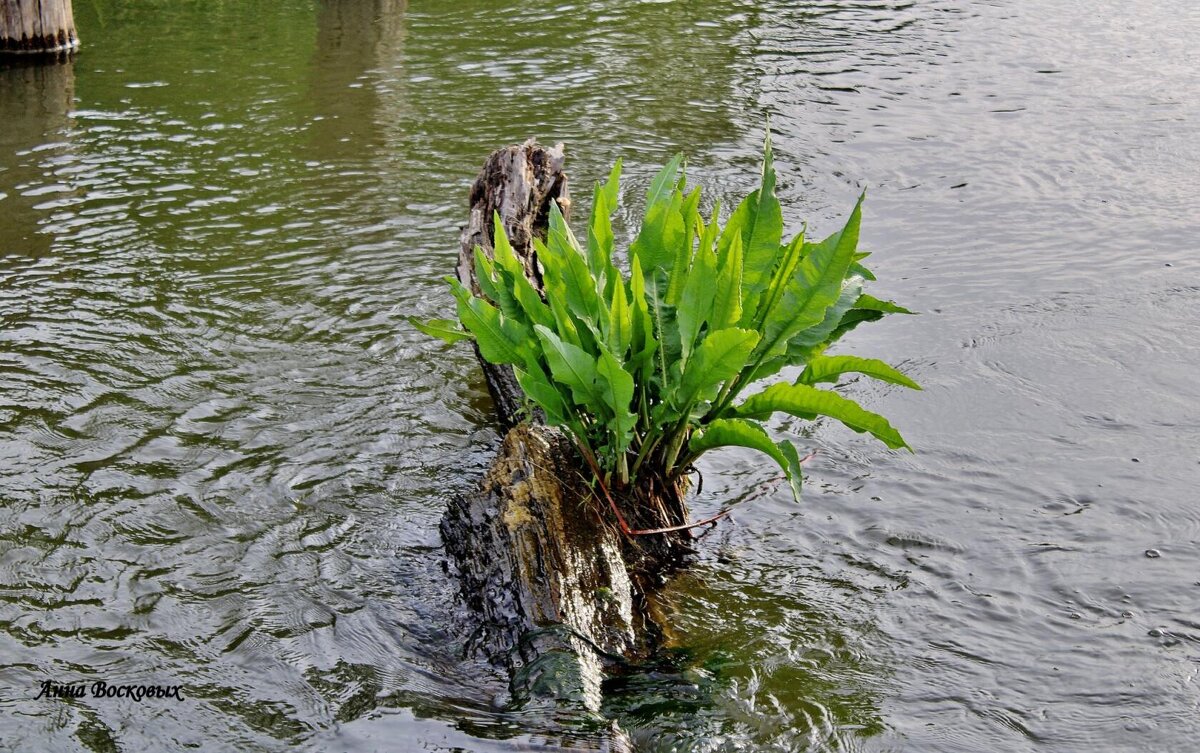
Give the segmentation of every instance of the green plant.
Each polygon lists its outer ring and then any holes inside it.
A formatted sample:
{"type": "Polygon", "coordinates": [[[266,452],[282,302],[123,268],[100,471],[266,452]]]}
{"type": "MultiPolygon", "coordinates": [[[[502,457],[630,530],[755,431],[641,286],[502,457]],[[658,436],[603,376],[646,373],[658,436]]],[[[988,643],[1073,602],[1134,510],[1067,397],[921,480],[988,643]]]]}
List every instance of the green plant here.
{"type": "Polygon", "coordinates": [[[734,444],[762,451],[778,463],[799,498],[802,462],[791,441],[773,441],[761,423],[777,411],[810,420],[823,415],[878,438],[891,448],[909,448],[899,433],[883,418],[833,391],[816,387],[851,371],[919,390],[912,380],[879,360],[823,354],[830,344],[862,322],[907,310],[863,293],[864,282],[875,278],[861,263],[867,254],[857,252],[862,197],[842,230],[814,244],[801,233],[785,243],[768,136],[759,188],[742,201],[722,229],[715,216],[706,223],[699,212],[700,188],[686,192],[681,156],[674,157],[655,178],[648,191],[644,221],[628,252],[628,276],[614,262],[614,239],[610,219],[618,201],[619,160],[604,185],[597,183],[585,245],[578,242],[556,206],[552,206],[546,242],[534,241],[543,272],[544,296],[526,278],[497,217],[494,221],[494,259],[476,247],[473,260],[482,298],[449,277],[460,319],[415,323],[424,332],[450,342],[473,337],[483,358],[495,364],[512,364],[519,384],[551,425],[566,427],[606,485],[620,487],[652,477],[662,489],[675,482],[705,451],[734,444]],[[805,367],[793,383],[777,383],[742,400],[748,387],[789,367],[805,367]]]}

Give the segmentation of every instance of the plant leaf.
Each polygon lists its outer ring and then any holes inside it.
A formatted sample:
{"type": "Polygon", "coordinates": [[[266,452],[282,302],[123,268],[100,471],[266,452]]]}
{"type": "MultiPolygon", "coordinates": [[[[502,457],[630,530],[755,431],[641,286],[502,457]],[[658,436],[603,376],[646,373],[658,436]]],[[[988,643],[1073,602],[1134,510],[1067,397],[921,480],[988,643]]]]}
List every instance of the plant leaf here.
{"type": "Polygon", "coordinates": [[[509,240],[502,220],[498,212],[494,210],[492,219],[493,225],[493,257],[498,268],[507,272],[515,278],[525,279],[525,267],[521,260],[517,258],[509,240]]]}
{"type": "Polygon", "coordinates": [[[472,339],[471,333],[459,329],[459,321],[444,319],[433,319],[423,322],[413,317],[407,317],[408,321],[417,329],[425,334],[439,339],[449,344],[454,344],[462,340],[472,339]]]}
{"type": "Polygon", "coordinates": [[[612,206],[608,202],[604,188],[597,183],[594,193],[593,206],[588,229],[587,248],[587,256],[588,268],[595,279],[602,283],[605,276],[610,271],[614,242],[614,237],[611,225],[612,206]]]}
{"type": "Polygon", "coordinates": [[[779,309],[778,305],[783,298],[785,291],[793,282],[797,267],[801,261],[804,239],[802,232],[780,251],[770,280],[759,303],[759,309],[755,317],[755,328],[765,332],[767,322],[785,321],[791,318],[791,312],[779,309]]]}
{"type": "Polygon", "coordinates": [[[474,269],[476,282],[484,296],[494,302],[499,302],[500,294],[496,288],[495,277],[495,263],[487,257],[480,245],[476,245],[473,250],[474,269]]]}
{"type": "Polygon", "coordinates": [[[713,253],[702,246],[695,251],[686,277],[676,314],[680,339],[680,358],[685,367],[690,355],[694,344],[702,326],[709,318],[717,292],[715,288],[716,274],[716,259],[713,253]]]}
{"type": "Polygon", "coordinates": [[[646,205],[646,214],[649,215],[649,210],[661,202],[668,201],[676,183],[679,170],[683,162],[683,153],[678,153],[672,157],[654,178],[647,192],[646,205]]]}
{"type": "Polygon", "coordinates": [[[566,403],[563,396],[559,390],[545,374],[540,365],[535,362],[528,365],[528,370],[514,367],[514,374],[518,383],[527,396],[540,408],[546,416],[548,424],[552,426],[559,426],[566,423],[566,403]]]}
{"type": "MultiPolygon", "coordinates": [[[[787,343],[785,352],[775,357],[766,359],[755,371],[755,379],[762,379],[773,375],[786,366],[801,366],[826,350],[839,334],[838,328],[862,291],[862,281],[856,277],[851,277],[844,283],[842,292],[835,304],[826,310],[825,319],[819,324],[797,333],[787,343]]],[[[882,316],[876,312],[870,312],[876,317],[882,316]]]]}
{"type": "Polygon", "coordinates": [[[774,190],[776,180],[769,131],[765,140],[760,186],[740,203],[727,223],[719,244],[722,256],[726,253],[735,235],[740,235],[743,247],[744,263],[742,275],[742,301],[744,313],[752,315],[757,311],[759,297],[768,285],[776,258],[780,251],[783,228],[782,211],[774,190]]]}
{"type": "Polygon", "coordinates": [[[696,350],[694,357],[686,366],[673,404],[684,410],[701,399],[707,399],[706,392],[713,392],[723,382],[733,377],[741,371],[758,342],[760,336],[755,331],[735,328],[728,328],[708,334],[696,350]]]}
{"type": "Polygon", "coordinates": [[[632,267],[630,279],[630,295],[633,312],[633,323],[631,344],[632,352],[631,360],[641,375],[641,379],[644,384],[651,382],[655,371],[655,354],[658,349],[658,343],[654,331],[654,321],[650,311],[644,285],[644,279],[639,261],[635,256],[632,260],[632,267]]]}
{"type": "Polygon", "coordinates": [[[637,236],[630,247],[629,254],[631,259],[635,257],[640,259],[643,272],[648,278],[661,269],[670,270],[681,248],[686,248],[686,228],[681,210],[683,198],[679,192],[673,192],[667,200],[659,202],[649,209],[637,236]]]}
{"type": "Polygon", "coordinates": [[[826,310],[824,318],[821,323],[796,333],[788,342],[788,353],[794,366],[808,362],[806,357],[803,361],[794,360],[796,353],[807,352],[811,355],[817,355],[812,349],[826,347],[830,342],[829,338],[844,318],[845,314],[851,310],[861,294],[863,283],[857,276],[851,276],[843,283],[841,292],[836,302],[826,310]]]}
{"type": "Polygon", "coordinates": [[[785,473],[795,501],[800,502],[803,475],[801,459],[793,443],[787,440],[777,441],[777,446],[786,459],[787,463],[784,467],[785,473]]]}
{"type": "Polygon", "coordinates": [[[811,419],[814,415],[824,415],[838,420],[856,432],[868,432],[893,449],[905,448],[911,450],[905,441],[884,417],[866,410],[853,401],[830,391],[822,390],[803,384],[775,384],[762,392],[748,398],[734,409],[735,415],[746,418],[765,419],[775,412],[784,412],[798,417],[811,419]]]}
{"type": "MultiPolygon", "coordinates": [[[[602,193],[608,213],[610,214],[617,209],[619,198],[619,182],[622,169],[622,159],[618,158],[610,172],[607,180],[603,186],[602,193]]],[[[680,157],[682,161],[682,153],[680,157]]]]}
{"type": "Polygon", "coordinates": [[[608,309],[607,321],[605,329],[608,346],[618,358],[623,359],[633,340],[634,317],[632,308],[627,297],[625,284],[623,280],[619,279],[613,287],[612,299],[608,309]]]}
{"type": "Polygon", "coordinates": [[[864,322],[877,321],[885,315],[881,312],[865,309],[852,308],[845,312],[834,329],[824,342],[825,346],[831,345],[860,324],[864,322]]]}
{"type": "Polygon", "coordinates": [[[915,314],[915,313],[891,301],[880,300],[864,293],[860,297],[856,302],[854,308],[877,311],[884,313],[915,314]]]}
{"type": "Polygon", "coordinates": [[[586,407],[593,414],[601,414],[605,404],[596,384],[596,360],[581,348],[563,341],[552,331],[540,325],[534,327],[538,339],[542,342],[544,354],[554,380],[570,388],[576,404],[586,407]]]}
{"type": "Polygon", "coordinates": [[[538,254],[546,273],[544,278],[548,296],[562,296],[569,310],[583,322],[598,321],[600,306],[597,284],[556,202],[551,202],[546,249],[544,254],[538,254]]]}
{"type": "Polygon", "coordinates": [[[662,380],[663,394],[670,394],[671,382],[668,366],[679,361],[681,354],[678,329],[676,325],[675,308],[666,303],[666,273],[660,269],[644,277],[644,293],[657,342],[655,366],[662,380]]]}
{"type": "Polygon", "coordinates": [[[742,277],[743,259],[741,236],[735,236],[724,257],[720,260],[717,275],[716,286],[713,296],[712,312],[709,318],[710,328],[721,329],[736,325],[742,317],[742,277]]]}
{"type": "Polygon", "coordinates": [[[680,212],[684,225],[684,242],[675,246],[673,265],[668,279],[669,283],[667,299],[670,304],[678,306],[685,286],[693,271],[695,228],[697,222],[702,222],[697,209],[700,197],[700,188],[695,188],[683,201],[680,207],[680,212]]]}
{"type": "MultiPolygon", "coordinates": [[[[550,309],[526,276],[524,265],[516,256],[509,241],[499,214],[493,213],[493,228],[494,258],[490,261],[478,246],[476,250],[476,275],[480,280],[481,290],[495,301],[484,287],[480,266],[486,270],[490,268],[496,272],[495,288],[505,287],[511,289],[507,296],[514,303],[509,311],[502,310],[508,315],[517,316],[530,324],[537,323],[553,327],[554,319],[550,309]]],[[[542,248],[539,241],[534,243],[535,249],[542,248]]],[[[497,296],[502,292],[497,290],[497,296]]]]}
{"type": "Polygon", "coordinates": [[[765,358],[784,353],[790,339],[798,333],[823,321],[828,308],[838,301],[857,243],[862,200],[861,196],[843,230],[830,236],[818,244],[804,244],[806,248],[797,269],[797,273],[785,291],[782,304],[779,308],[780,315],[770,317],[764,324],[764,334],[759,353],[765,358]]]}
{"type": "Polygon", "coordinates": [[[634,378],[606,348],[602,348],[596,367],[598,389],[613,418],[608,423],[615,439],[612,450],[616,452],[625,452],[632,440],[632,431],[638,418],[630,409],[634,393],[634,378]]]}
{"type": "Polygon", "coordinates": [[[859,373],[879,380],[920,390],[920,386],[908,377],[891,366],[880,360],[843,355],[838,356],[818,356],[810,360],[799,378],[798,383],[811,385],[823,382],[836,382],[839,376],[848,373],[859,373]]]}
{"type": "Polygon", "coordinates": [[[525,318],[524,313],[515,298],[513,292],[513,286],[511,276],[506,270],[498,268],[492,261],[488,259],[480,246],[476,246],[474,250],[474,263],[476,274],[476,280],[482,293],[496,305],[505,317],[521,320],[525,318]]]}
{"type": "Polygon", "coordinates": [[[447,277],[457,302],[458,316],[464,327],[473,334],[482,356],[489,362],[499,364],[519,364],[524,362],[526,354],[531,354],[528,329],[519,323],[504,317],[496,307],[471,293],[457,279],[447,277]]]}
{"type": "Polygon", "coordinates": [[[795,499],[799,501],[802,475],[798,455],[790,442],[775,443],[758,423],[742,419],[716,419],[694,433],[690,439],[688,447],[690,453],[696,457],[711,449],[727,446],[739,446],[757,450],[771,457],[780,466],[788,480],[795,499]]]}

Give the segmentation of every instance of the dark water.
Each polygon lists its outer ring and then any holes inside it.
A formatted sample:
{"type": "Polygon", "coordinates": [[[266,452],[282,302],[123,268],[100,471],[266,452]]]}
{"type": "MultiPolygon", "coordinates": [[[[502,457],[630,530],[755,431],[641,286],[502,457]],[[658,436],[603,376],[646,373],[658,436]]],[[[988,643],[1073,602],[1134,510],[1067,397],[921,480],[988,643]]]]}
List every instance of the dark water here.
{"type": "MultiPolygon", "coordinates": [[[[496,710],[506,678],[461,654],[465,624],[443,571],[436,525],[446,500],[484,468],[496,438],[485,389],[467,350],[445,348],[411,331],[403,315],[442,313],[468,183],[489,149],[533,135],[566,142],[578,199],[619,154],[625,156],[627,217],[656,167],[677,149],[689,154],[691,176],[727,205],[752,187],[764,120],[771,113],[786,220],[826,232],[868,186],[864,236],[885,293],[925,313],[858,330],[844,348],[897,363],[927,387],[922,394],[857,381],[848,391],[901,426],[919,454],[897,454],[833,425],[776,424],[820,452],[799,508],[777,487],[707,537],[699,564],[671,592],[686,651],[674,665],[621,682],[607,708],[644,751],[1194,751],[1200,728],[1200,214],[1200,11],[1193,2],[905,1],[528,4],[378,0],[244,2],[76,0],[83,51],[71,66],[0,69],[0,750],[543,750],[562,744],[562,719],[496,710]],[[183,684],[186,701],[33,700],[43,680],[183,684]]],[[[707,462],[701,514],[771,481],[759,459],[730,451],[707,462]]]]}

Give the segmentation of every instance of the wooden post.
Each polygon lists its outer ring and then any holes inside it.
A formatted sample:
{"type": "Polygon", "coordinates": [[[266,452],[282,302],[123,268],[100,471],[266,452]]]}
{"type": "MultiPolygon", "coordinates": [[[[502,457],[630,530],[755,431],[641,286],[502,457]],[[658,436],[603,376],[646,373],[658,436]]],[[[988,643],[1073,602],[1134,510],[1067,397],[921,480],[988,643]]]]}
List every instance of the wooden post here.
{"type": "Polygon", "coordinates": [[[71,0],[0,0],[0,54],[68,53],[75,50],[79,44],[74,23],[71,0]]]}

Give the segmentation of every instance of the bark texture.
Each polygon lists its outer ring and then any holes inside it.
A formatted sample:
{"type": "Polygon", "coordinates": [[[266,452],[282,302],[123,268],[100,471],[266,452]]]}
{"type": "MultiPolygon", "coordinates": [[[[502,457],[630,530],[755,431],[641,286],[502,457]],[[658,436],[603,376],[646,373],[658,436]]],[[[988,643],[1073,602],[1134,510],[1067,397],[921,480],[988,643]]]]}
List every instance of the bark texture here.
{"type": "MultiPolygon", "coordinates": [[[[492,465],[476,491],[452,502],[440,530],[459,576],[465,600],[482,617],[472,646],[511,670],[513,702],[518,705],[542,701],[574,703],[593,711],[599,709],[605,667],[639,653],[633,587],[623,562],[621,536],[605,520],[594,496],[590,493],[570,441],[560,432],[536,421],[519,424],[522,395],[509,366],[497,366],[478,359],[495,402],[499,421],[509,430],[492,465]]],[[[532,140],[493,152],[471,188],[469,220],[462,233],[457,274],[463,283],[477,292],[472,252],[477,245],[492,255],[492,218],[498,215],[531,282],[542,289],[532,238],[546,234],[551,201],[557,201],[565,216],[570,208],[562,144],[547,149],[532,140]]]]}
{"type": "Polygon", "coordinates": [[[568,702],[596,712],[601,704],[601,683],[607,670],[645,652],[634,589],[624,564],[620,534],[607,525],[578,468],[570,442],[556,429],[523,423],[508,432],[497,457],[476,492],[454,500],[442,523],[443,538],[455,561],[466,602],[483,618],[471,646],[511,670],[513,703],[521,707],[531,702],[568,702]]]}
{"type": "MultiPolygon", "coordinates": [[[[562,143],[547,149],[531,139],[524,144],[509,146],[492,153],[472,186],[468,222],[462,232],[457,274],[460,281],[476,293],[480,292],[474,275],[473,250],[478,244],[490,258],[493,253],[493,213],[498,213],[514,251],[524,264],[527,276],[538,291],[543,288],[533,243],[534,236],[544,238],[548,226],[551,201],[556,201],[565,218],[569,218],[571,205],[567,185],[567,176],[563,171],[565,157],[562,143]]],[[[519,422],[522,403],[521,390],[515,379],[511,366],[490,364],[479,358],[501,425],[507,429],[519,422]]]]}
{"type": "Polygon", "coordinates": [[[79,44],[73,17],[71,0],[0,0],[0,53],[64,53],[76,49],[79,44]]]}
{"type": "MultiPolygon", "coordinates": [[[[520,424],[523,397],[509,366],[494,366],[479,358],[501,422],[507,430],[498,455],[475,491],[452,501],[442,521],[441,533],[466,601],[481,618],[470,647],[510,669],[512,705],[547,704],[599,711],[604,675],[650,655],[666,638],[654,601],[664,561],[677,556],[689,538],[686,534],[630,538],[621,532],[572,441],[563,433],[540,422],[537,416],[520,424]]],[[[539,291],[543,287],[532,238],[545,235],[551,203],[557,201],[565,216],[570,208],[562,145],[547,148],[530,141],[493,152],[471,189],[469,222],[463,230],[457,274],[462,282],[478,293],[472,254],[476,244],[492,255],[492,216],[497,213],[529,279],[539,291]]],[[[681,490],[642,489],[618,500],[631,520],[648,521],[652,527],[677,523],[686,515],[681,490]]],[[[615,732],[609,738],[610,749],[620,750],[623,737],[615,732]]]]}

